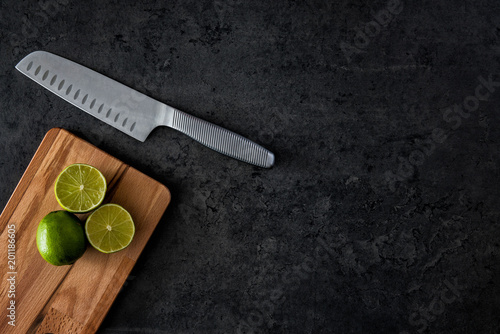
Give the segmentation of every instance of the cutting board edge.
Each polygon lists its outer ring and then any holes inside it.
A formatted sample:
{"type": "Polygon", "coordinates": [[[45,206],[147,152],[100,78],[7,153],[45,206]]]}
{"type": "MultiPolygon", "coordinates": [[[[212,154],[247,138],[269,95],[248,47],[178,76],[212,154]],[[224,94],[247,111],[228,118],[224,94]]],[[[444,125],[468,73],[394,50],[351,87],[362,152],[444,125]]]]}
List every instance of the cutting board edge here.
{"type": "Polygon", "coordinates": [[[67,131],[58,127],[50,129],[45,135],[35,152],[33,156],[21,177],[20,180],[14,189],[6,205],[0,215],[0,233],[2,233],[8,221],[18,205],[20,200],[24,195],[32,181],[37,171],[46,156],[38,153],[47,147],[47,151],[51,146],[46,144],[47,141],[54,142],[61,131],[67,131]]]}

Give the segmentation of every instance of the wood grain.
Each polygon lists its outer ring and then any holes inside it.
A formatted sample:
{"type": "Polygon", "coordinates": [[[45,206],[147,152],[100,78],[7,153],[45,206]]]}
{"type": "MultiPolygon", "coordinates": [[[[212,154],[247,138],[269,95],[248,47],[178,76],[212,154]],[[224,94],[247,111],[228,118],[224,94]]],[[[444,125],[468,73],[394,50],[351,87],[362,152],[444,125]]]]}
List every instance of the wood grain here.
{"type": "MultiPolygon", "coordinates": [[[[136,170],[63,129],[56,128],[49,131],[45,137],[0,216],[0,247],[4,247],[0,266],[2,279],[0,287],[0,333],[94,333],[100,325],[167,207],[170,201],[170,192],[165,186],[136,170]],[[86,163],[96,167],[104,174],[108,183],[108,194],[104,202],[122,204],[131,214],[137,227],[133,242],[125,250],[111,254],[103,254],[89,246],[83,257],[70,266],[56,267],[45,262],[39,254],[36,245],[36,231],[39,221],[48,213],[55,210],[61,210],[54,196],[53,187],[58,174],[68,165],[74,163],[86,163]],[[9,298],[8,272],[12,272],[7,265],[8,226],[15,225],[16,264],[15,298],[9,298]],[[15,327],[8,324],[7,311],[10,301],[15,300],[16,312],[15,327]]],[[[83,221],[87,215],[79,215],[83,221]]]]}

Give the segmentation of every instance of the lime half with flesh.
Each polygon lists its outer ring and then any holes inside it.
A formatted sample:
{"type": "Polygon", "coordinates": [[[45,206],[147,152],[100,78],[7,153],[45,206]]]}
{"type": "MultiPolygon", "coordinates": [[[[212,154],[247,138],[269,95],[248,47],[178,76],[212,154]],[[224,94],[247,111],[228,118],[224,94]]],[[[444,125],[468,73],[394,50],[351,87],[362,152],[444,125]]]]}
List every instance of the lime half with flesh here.
{"type": "Polygon", "coordinates": [[[102,202],[105,196],[107,188],[106,180],[102,173],[95,167],[85,164],[78,163],[67,166],[59,175],[54,186],[56,199],[62,208],[70,212],[79,213],[83,213],[91,211],[98,207],[102,202]]]}
{"type": "Polygon", "coordinates": [[[121,206],[116,204],[105,204],[92,213],[86,220],[85,229],[87,238],[92,246],[103,253],[113,253],[121,250],[127,247],[131,242],[135,233],[135,226],[130,213],[121,206]]]}

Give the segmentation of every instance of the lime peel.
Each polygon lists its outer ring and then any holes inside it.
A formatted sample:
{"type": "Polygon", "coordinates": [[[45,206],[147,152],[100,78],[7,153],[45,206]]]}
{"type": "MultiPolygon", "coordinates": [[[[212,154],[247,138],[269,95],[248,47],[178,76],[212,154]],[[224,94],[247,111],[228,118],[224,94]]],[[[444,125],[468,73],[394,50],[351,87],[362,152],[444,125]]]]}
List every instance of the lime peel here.
{"type": "Polygon", "coordinates": [[[49,212],[40,222],[37,229],[36,241],[38,250],[44,260],[53,265],[59,266],[72,264],[84,254],[87,245],[86,243],[84,229],[79,219],[73,214],[63,210],[49,212]]]}

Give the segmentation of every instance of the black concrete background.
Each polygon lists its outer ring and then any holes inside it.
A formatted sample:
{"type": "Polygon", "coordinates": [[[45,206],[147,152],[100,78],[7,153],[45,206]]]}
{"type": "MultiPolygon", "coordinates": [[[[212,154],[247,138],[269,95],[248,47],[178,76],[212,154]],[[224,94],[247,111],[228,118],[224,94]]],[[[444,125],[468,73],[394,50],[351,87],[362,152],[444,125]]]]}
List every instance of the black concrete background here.
{"type": "Polygon", "coordinates": [[[34,2],[1,0],[0,9],[0,207],[5,205],[45,133],[52,127],[64,127],[171,188],[171,204],[98,332],[102,333],[500,333],[499,159],[500,115],[500,2],[490,1],[276,1],[93,1],[43,0],[34,2]],[[143,144],[104,124],[51,94],[13,69],[17,62],[34,50],[49,51],[81,63],[168,104],[246,136],[276,153],[276,165],[271,169],[262,169],[219,155],[169,128],[157,128],[143,144]]]}

